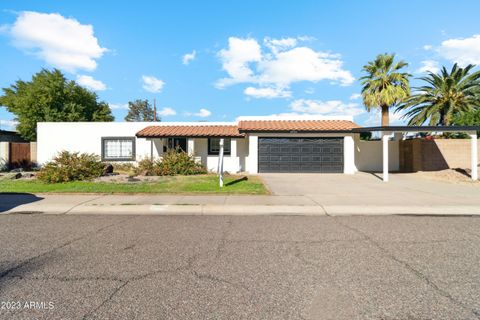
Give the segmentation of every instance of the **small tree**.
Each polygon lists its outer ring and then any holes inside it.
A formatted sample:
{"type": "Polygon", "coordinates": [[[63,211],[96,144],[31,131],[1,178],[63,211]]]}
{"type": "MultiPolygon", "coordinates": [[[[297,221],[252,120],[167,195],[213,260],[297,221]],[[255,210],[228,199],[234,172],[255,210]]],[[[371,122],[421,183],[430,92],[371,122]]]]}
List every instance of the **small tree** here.
{"type": "Polygon", "coordinates": [[[55,69],[51,71],[43,69],[31,77],[31,81],[25,81],[19,80],[8,88],[3,88],[3,96],[0,96],[0,105],[5,106],[7,110],[13,113],[18,122],[17,129],[21,136],[28,141],[32,141],[36,140],[36,128],[37,122],[46,121],[54,122],[69,121],[111,121],[115,120],[107,103],[98,101],[98,96],[94,93],[78,85],[75,81],[67,80],[60,70],[55,69]]]}
{"type": "MultiPolygon", "coordinates": [[[[137,99],[138,100],[128,102],[129,108],[128,113],[124,119],[128,122],[143,121],[155,121],[155,111],[148,101],[149,100],[145,100],[137,99]]],[[[161,121],[157,114],[156,121],[161,121]]]]}

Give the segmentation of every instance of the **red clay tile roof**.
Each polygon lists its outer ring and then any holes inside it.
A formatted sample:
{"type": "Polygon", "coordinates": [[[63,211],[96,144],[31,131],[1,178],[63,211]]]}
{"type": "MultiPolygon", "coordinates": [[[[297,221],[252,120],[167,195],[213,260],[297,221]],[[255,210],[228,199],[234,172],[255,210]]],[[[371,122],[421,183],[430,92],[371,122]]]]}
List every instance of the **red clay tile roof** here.
{"type": "Polygon", "coordinates": [[[239,132],[283,132],[290,131],[307,132],[328,131],[332,132],[339,131],[349,131],[355,128],[359,128],[361,127],[352,121],[344,120],[243,120],[239,122],[239,132]]]}
{"type": "Polygon", "coordinates": [[[355,128],[360,128],[360,126],[351,121],[345,120],[241,120],[238,125],[176,125],[154,126],[149,126],[136,133],[137,137],[151,138],[156,137],[244,137],[243,132],[287,132],[291,131],[302,132],[348,132],[355,128]]]}
{"type": "Polygon", "coordinates": [[[153,137],[237,137],[241,138],[245,136],[239,132],[237,125],[204,125],[192,126],[173,125],[169,126],[149,126],[136,133],[136,137],[146,137],[144,138],[153,137]]]}

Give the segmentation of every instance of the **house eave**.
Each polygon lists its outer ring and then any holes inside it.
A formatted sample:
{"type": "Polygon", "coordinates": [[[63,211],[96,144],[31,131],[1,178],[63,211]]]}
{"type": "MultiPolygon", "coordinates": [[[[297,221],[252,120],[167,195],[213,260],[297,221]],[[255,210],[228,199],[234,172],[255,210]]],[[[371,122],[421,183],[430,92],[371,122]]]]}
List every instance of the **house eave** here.
{"type": "Polygon", "coordinates": [[[352,131],[356,133],[369,132],[459,132],[480,131],[480,126],[379,126],[375,127],[366,127],[356,128],[352,131]]]}
{"type": "Polygon", "coordinates": [[[219,135],[158,135],[154,136],[148,135],[136,135],[137,138],[155,139],[160,138],[227,138],[242,139],[246,137],[243,135],[239,136],[219,135]]]}
{"type": "Polygon", "coordinates": [[[294,134],[314,134],[333,133],[340,133],[344,134],[349,133],[353,133],[353,131],[351,130],[239,130],[240,133],[252,134],[261,133],[265,133],[294,134]]]}

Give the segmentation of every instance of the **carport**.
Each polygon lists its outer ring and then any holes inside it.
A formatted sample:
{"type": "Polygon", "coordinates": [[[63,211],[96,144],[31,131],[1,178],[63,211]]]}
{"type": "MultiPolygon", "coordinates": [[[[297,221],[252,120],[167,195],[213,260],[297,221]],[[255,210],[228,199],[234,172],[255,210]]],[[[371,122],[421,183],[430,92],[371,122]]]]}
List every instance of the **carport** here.
{"type": "Polygon", "coordinates": [[[431,132],[452,132],[465,133],[470,136],[471,144],[471,179],[475,181],[478,180],[478,159],[477,136],[477,131],[480,131],[480,126],[381,126],[377,127],[365,127],[352,130],[357,133],[370,132],[381,132],[383,161],[382,159],[383,176],[382,177],[384,182],[388,182],[389,178],[389,145],[388,143],[391,137],[396,133],[402,133],[413,132],[418,133],[422,132],[426,133],[431,132]]]}

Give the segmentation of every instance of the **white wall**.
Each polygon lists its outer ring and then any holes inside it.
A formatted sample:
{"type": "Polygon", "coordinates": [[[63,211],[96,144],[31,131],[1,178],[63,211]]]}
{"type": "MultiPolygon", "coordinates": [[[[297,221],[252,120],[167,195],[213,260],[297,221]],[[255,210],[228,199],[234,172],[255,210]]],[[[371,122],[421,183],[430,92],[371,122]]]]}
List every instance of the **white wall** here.
{"type": "Polygon", "coordinates": [[[349,134],[344,137],[344,173],[347,174],[354,174],[357,170],[355,164],[355,146],[353,134],[349,134]]]}
{"type": "MultiPolygon", "coordinates": [[[[355,144],[355,162],[356,166],[359,171],[374,172],[381,172],[383,169],[382,140],[374,141],[367,141],[356,139],[355,144]]],[[[399,171],[400,164],[399,163],[399,140],[389,141],[389,171],[399,171]]]]}
{"type": "Polygon", "coordinates": [[[7,168],[9,160],[9,142],[0,141],[0,170],[7,168]]]}
{"type": "Polygon", "coordinates": [[[248,155],[246,159],[246,171],[250,173],[251,174],[257,174],[258,172],[258,135],[249,134],[248,137],[248,155]]]}
{"type": "MultiPolygon", "coordinates": [[[[241,172],[246,170],[241,164],[245,162],[246,152],[245,154],[246,146],[245,148],[246,141],[242,138],[240,139],[232,139],[231,148],[231,155],[224,155],[224,171],[231,173],[236,173],[241,172]],[[236,153],[234,148],[236,144],[236,153]]],[[[195,138],[194,141],[194,154],[196,159],[206,166],[209,171],[214,172],[218,172],[218,166],[219,156],[215,155],[208,155],[208,138],[195,138]]]]}
{"type": "MultiPolygon", "coordinates": [[[[37,125],[37,160],[40,165],[50,160],[63,150],[74,152],[80,152],[93,153],[101,156],[101,137],[134,137],[137,132],[150,125],[158,125],[158,122],[78,122],[74,123],[64,122],[39,122],[37,125]]],[[[139,160],[145,157],[150,157],[151,151],[151,142],[143,138],[136,138],[136,159],[139,160]]],[[[155,143],[153,144],[153,153],[158,154],[155,143]]]]}

